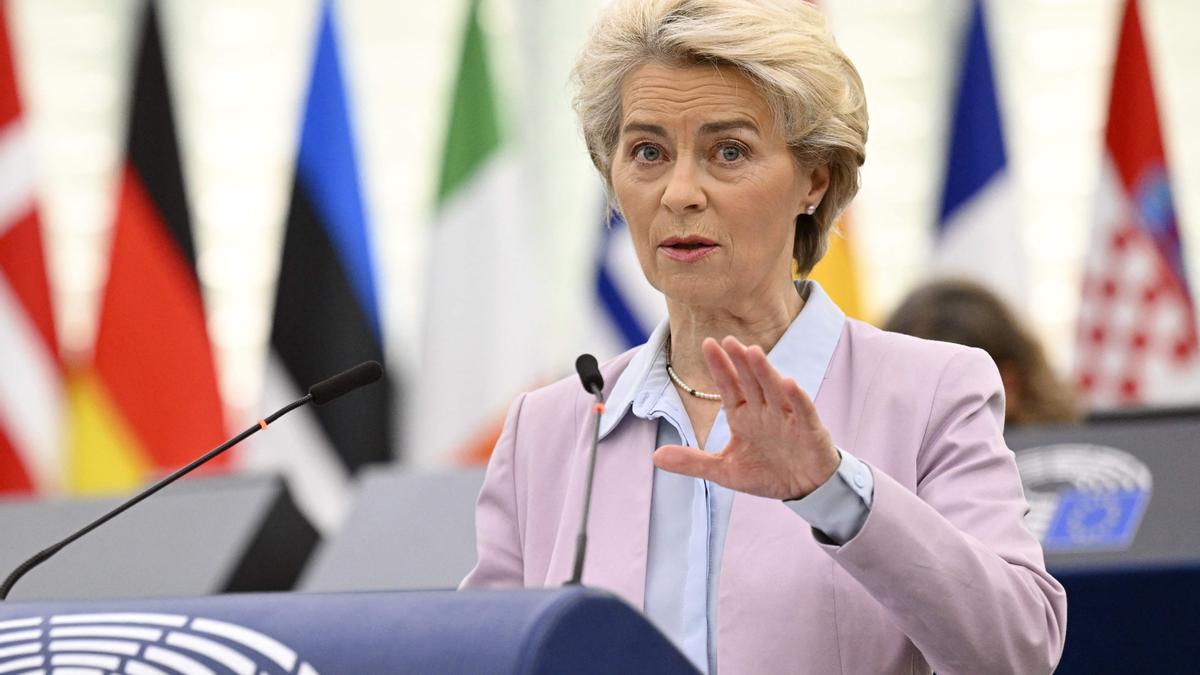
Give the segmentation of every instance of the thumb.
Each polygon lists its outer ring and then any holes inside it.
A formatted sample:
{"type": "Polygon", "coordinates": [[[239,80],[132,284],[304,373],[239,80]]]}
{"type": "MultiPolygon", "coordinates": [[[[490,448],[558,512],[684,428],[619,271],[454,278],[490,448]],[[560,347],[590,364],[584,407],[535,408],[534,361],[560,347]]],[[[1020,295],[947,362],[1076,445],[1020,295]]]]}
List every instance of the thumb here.
{"type": "Polygon", "coordinates": [[[652,456],[655,466],[666,471],[707,480],[714,480],[719,473],[720,459],[714,454],[695,448],[678,445],[666,445],[657,449],[652,456]]]}

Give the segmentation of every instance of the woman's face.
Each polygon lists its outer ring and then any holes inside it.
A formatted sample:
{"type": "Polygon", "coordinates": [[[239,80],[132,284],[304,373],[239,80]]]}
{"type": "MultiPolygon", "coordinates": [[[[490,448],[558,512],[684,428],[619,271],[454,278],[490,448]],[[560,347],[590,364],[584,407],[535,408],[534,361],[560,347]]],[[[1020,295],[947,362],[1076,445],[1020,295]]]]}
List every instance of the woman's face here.
{"type": "Polygon", "coordinates": [[[801,170],[777,125],[769,105],[751,81],[735,69],[729,67],[644,65],[631,72],[622,86],[622,125],[612,164],[612,184],[630,230],[640,263],[649,282],[673,301],[688,305],[731,309],[765,300],[765,295],[789,288],[795,217],[819,202],[828,184],[828,169],[801,170]]]}

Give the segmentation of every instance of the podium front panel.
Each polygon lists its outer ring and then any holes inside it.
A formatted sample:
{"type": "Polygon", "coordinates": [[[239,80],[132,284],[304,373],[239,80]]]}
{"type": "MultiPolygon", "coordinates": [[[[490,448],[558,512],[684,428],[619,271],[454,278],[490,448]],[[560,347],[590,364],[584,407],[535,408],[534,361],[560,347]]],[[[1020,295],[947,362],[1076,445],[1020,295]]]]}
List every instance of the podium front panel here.
{"type": "Polygon", "coordinates": [[[103,670],[115,672],[171,672],[336,674],[347,673],[468,673],[507,674],[696,673],[684,656],[636,611],[611,594],[578,588],[560,590],[325,594],[239,594],[198,598],[71,602],[0,603],[0,672],[46,669],[54,665],[81,665],[84,658],[103,670]]]}

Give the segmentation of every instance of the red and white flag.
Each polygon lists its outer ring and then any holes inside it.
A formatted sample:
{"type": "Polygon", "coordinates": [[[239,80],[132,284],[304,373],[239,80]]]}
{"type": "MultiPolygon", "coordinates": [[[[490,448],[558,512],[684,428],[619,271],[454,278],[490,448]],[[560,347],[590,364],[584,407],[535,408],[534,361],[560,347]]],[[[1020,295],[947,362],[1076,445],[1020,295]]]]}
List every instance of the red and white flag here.
{"type": "Polygon", "coordinates": [[[1079,387],[1092,408],[1190,403],[1200,400],[1200,352],[1198,348],[1196,316],[1187,281],[1176,211],[1173,203],[1149,64],[1135,0],[1126,0],[1114,69],[1097,212],[1087,259],[1079,325],[1076,369],[1079,387]]]}
{"type": "Polygon", "coordinates": [[[61,486],[61,422],[62,370],[58,354],[49,289],[45,270],[42,236],[35,206],[33,161],[29,135],[23,122],[14,71],[7,21],[7,4],[0,4],[0,494],[50,492],[61,486]]]}

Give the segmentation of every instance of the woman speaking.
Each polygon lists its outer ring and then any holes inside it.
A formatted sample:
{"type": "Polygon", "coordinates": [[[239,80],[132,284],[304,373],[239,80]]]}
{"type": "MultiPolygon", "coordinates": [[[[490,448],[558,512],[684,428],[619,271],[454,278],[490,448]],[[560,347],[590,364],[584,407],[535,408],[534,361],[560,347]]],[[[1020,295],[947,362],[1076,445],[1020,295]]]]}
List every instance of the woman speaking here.
{"type": "MultiPolygon", "coordinates": [[[[575,66],[576,108],[591,157],[630,230],[642,271],[667,300],[668,316],[644,344],[603,365],[608,405],[601,419],[584,584],[610,590],[640,609],[703,671],[726,673],[1033,673],[1053,671],[1064,643],[1066,603],[1062,587],[1046,572],[1039,544],[1022,523],[1026,507],[1012,453],[1001,438],[1004,403],[998,369],[983,351],[884,332],[847,318],[815,282],[793,282],[793,264],[805,275],[823,255],[833,222],[857,191],[868,126],[863,86],[855,69],[831,38],[821,14],[800,0],[615,0],[598,20],[575,66]]],[[[573,378],[518,397],[493,455],[477,507],[478,561],[463,587],[557,586],[570,577],[591,435],[587,422],[593,402],[573,378]]]]}

